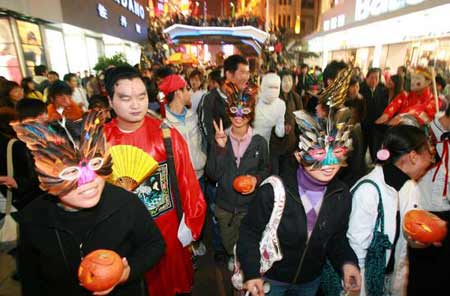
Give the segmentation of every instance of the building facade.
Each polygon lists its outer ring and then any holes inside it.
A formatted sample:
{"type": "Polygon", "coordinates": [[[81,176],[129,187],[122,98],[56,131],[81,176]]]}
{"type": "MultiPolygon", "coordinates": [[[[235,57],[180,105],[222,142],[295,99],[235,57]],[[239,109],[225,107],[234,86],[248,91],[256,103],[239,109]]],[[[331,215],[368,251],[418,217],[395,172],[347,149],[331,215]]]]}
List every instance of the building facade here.
{"type": "Polygon", "coordinates": [[[433,65],[443,71],[449,71],[450,49],[450,23],[448,19],[450,12],[450,1],[442,0],[322,0],[319,31],[306,37],[308,44],[309,50],[319,54],[320,58],[313,62],[323,67],[332,60],[344,60],[360,67],[365,72],[371,67],[390,68],[394,73],[399,65],[413,66],[420,65],[426,66],[433,65]]]}
{"type": "Polygon", "coordinates": [[[145,0],[103,0],[95,1],[73,0],[18,0],[12,1],[0,0],[0,74],[8,79],[19,81],[24,77],[33,75],[34,66],[42,64],[47,65],[49,69],[56,71],[61,76],[69,72],[78,72],[82,73],[86,70],[90,72],[101,55],[111,56],[117,53],[123,53],[130,64],[138,63],[140,56],[140,45],[147,41],[148,12],[145,0]]]}

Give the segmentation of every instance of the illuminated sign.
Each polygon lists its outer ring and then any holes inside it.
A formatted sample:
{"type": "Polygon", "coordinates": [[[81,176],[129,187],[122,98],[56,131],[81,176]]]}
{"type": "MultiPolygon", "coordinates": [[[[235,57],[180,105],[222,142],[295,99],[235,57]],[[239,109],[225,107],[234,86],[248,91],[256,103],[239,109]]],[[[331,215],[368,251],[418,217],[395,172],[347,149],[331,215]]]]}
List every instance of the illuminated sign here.
{"type": "Polygon", "coordinates": [[[108,13],[107,9],[101,4],[99,2],[97,8],[98,14],[101,18],[108,19],[108,13]]]}
{"type": "Polygon", "coordinates": [[[144,20],[145,18],[145,11],[143,6],[138,2],[134,0],[112,0],[116,3],[119,4],[123,7],[128,9],[131,12],[137,16],[144,20]]]}
{"type": "Polygon", "coordinates": [[[377,16],[404,8],[408,6],[416,5],[425,1],[426,0],[356,0],[355,11],[355,21],[363,20],[373,16],[377,16]]]}
{"type": "Polygon", "coordinates": [[[127,21],[126,17],[122,16],[120,16],[120,24],[121,26],[126,28],[128,24],[127,21]]]}

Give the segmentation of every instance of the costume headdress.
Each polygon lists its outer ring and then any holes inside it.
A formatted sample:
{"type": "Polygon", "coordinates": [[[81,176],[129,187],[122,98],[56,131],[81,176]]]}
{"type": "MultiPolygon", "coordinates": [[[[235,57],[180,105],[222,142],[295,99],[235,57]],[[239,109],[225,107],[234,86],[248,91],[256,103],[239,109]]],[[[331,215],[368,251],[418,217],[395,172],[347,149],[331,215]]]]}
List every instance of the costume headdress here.
{"type": "Polygon", "coordinates": [[[51,194],[61,196],[82,185],[93,181],[97,175],[104,176],[110,175],[112,163],[107,147],[106,139],[103,134],[103,126],[105,119],[104,112],[91,111],[82,122],[76,122],[66,121],[64,117],[61,121],[45,122],[34,120],[13,123],[12,125],[19,139],[24,142],[33,154],[36,168],[40,182],[40,187],[51,194]]]}
{"type": "Polygon", "coordinates": [[[327,87],[319,97],[319,102],[328,106],[329,110],[328,118],[324,122],[320,122],[306,112],[302,110],[294,112],[295,117],[300,131],[300,138],[299,147],[303,164],[319,168],[323,165],[327,165],[340,164],[345,165],[346,154],[351,148],[352,143],[351,136],[351,131],[352,127],[349,123],[350,117],[343,106],[346,98],[352,72],[352,68],[347,68],[340,71],[332,84],[327,87]]]}
{"type": "Polygon", "coordinates": [[[227,97],[227,108],[226,112],[229,117],[244,117],[253,118],[254,111],[258,89],[256,85],[249,82],[245,89],[242,91],[239,90],[236,85],[229,81],[224,83],[224,89],[226,93],[227,97]]]}

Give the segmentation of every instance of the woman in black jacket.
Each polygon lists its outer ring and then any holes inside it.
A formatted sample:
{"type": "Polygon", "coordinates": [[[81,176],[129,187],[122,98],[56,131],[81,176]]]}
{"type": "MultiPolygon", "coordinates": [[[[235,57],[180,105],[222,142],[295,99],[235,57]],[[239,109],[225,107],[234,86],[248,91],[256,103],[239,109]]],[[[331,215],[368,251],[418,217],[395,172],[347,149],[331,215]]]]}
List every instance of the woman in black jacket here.
{"type": "Polygon", "coordinates": [[[88,114],[81,127],[70,122],[46,123],[35,121],[27,121],[13,125],[19,139],[25,142],[33,155],[41,186],[48,194],[35,200],[20,213],[19,270],[22,282],[22,292],[24,296],[81,295],[89,295],[93,294],[81,286],[77,278],[78,267],[83,257],[94,250],[101,249],[113,250],[123,258],[124,269],[120,281],[113,287],[105,291],[96,292],[95,295],[148,295],[147,288],[144,282],[144,273],[158,262],[164,251],[164,242],[158,229],[144,206],[135,195],[115,186],[105,183],[105,179],[111,172],[111,158],[106,149],[106,141],[103,134],[104,115],[95,112],[88,114]]]}
{"type": "MultiPolygon", "coordinates": [[[[345,154],[351,147],[351,126],[344,122],[326,122],[327,126],[323,127],[303,110],[294,113],[301,133],[300,138],[299,151],[295,154],[297,161],[288,158],[279,170],[285,193],[285,203],[280,222],[276,230],[279,246],[264,252],[264,258],[276,258],[271,254],[282,254],[281,260],[272,262],[272,266],[262,277],[260,272],[261,266],[260,242],[273,210],[275,192],[269,184],[259,188],[249,207],[248,213],[242,222],[237,247],[237,255],[244,275],[245,287],[253,296],[265,295],[276,296],[288,295],[315,296],[321,283],[321,274],[328,259],[332,265],[343,277],[345,291],[358,291],[360,287],[360,277],[357,259],[346,238],[346,234],[351,207],[351,195],[345,184],[334,178],[341,166],[345,164],[345,154]],[[270,283],[271,289],[268,294],[264,294],[263,281],[270,283]]],[[[328,96],[330,105],[339,106],[339,94],[334,93],[328,96]]],[[[337,83],[344,84],[350,73],[344,70],[336,79],[337,83]]]]}

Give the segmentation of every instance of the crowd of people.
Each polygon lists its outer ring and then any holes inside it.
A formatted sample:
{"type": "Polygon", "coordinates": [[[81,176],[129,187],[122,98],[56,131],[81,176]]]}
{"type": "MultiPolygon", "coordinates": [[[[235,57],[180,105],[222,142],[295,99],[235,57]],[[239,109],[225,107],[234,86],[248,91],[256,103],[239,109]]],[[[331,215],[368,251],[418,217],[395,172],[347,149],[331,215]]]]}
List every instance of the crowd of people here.
{"type": "MultiPolygon", "coordinates": [[[[114,287],[96,294],[174,296],[191,294],[193,285],[197,257],[205,254],[205,248],[213,252],[215,263],[228,268],[234,273],[232,284],[255,296],[312,295],[440,295],[449,288],[450,238],[429,245],[415,241],[401,230],[406,211],[417,208],[429,211],[450,223],[449,158],[450,107],[445,80],[424,68],[400,68],[392,75],[373,67],[363,76],[360,69],[339,61],[333,61],[324,69],[302,65],[296,70],[278,65],[250,80],[249,60],[239,54],[226,57],[223,64],[205,71],[194,66],[113,67],[92,77],[68,73],[60,80],[59,75],[43,66],[36,66],[34,77],[24,78],[21,84],[0,78],[0,205],[4,211],[7,195],[11,192],[14,215],[20,227],[18,246],[7,250],[17,258],[18,271],[15,277],[21,282],[23,295],[89,295],[77,279],[77,269],[83,257],[95,249],[112,249],[121,256],[125,267],[120,280],[114,287]],[[118,146],[132,147],[156,161],[158,167],[133,186],[109,178],[119,160],[109,151],[118,146]],[[8,172],[11,158],[14,174],[8,172]],[[211,221],[211,227],[205,227],[205,221],[211,221]],[[237,181],[244,176],[244,186],[237,181]]],[[[143,164],[136,162],[131,165],[138,168],[143,164]]]]}

